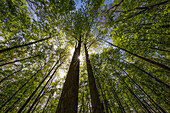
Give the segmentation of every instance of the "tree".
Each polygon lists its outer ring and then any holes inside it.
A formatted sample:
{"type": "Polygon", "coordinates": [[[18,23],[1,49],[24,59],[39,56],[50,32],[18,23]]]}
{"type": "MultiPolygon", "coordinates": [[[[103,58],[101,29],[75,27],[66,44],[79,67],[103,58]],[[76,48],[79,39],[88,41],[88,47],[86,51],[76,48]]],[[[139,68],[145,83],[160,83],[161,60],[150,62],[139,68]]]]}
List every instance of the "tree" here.
{"type": "Polygon", "coordinates": [[[91,99],[92,103],[91,101],[92,105],[93,113],[103,113],[102,103],[101,105],[100,101],[99,96],[96,86],[95,80],[92,69],[89,58],[88,51],[85,43],[84,45],[85,53],[86,57],[86,61],[88,76],[88,77],[90,92],[91,99]]]}
{"type": "Polygon", "coordinates": [[[71,62],[70,65],[66,80],[65,81],[61,95],[58,105],[57,110],[56,112],[59,113],[73,112],[75,113],[77,112],[78,98],[79,81],[79,68],[80,62],[78,58],[80,56],[81,40],[81,35],[78,43],[78,44],[77,48],[75,45],[75,51],[71,62]]]}

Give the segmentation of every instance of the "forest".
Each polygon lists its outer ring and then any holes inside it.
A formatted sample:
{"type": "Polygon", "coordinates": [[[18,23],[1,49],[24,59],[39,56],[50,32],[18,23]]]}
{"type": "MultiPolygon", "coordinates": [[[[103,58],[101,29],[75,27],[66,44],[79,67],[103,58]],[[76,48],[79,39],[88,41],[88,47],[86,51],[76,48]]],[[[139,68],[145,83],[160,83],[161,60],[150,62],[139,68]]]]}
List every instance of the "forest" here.
{"type": "Polygon", "coordinates": [[[0,0],[0,113],[170,113],[170,8],[170,1],[166,0],[0,0]]]}

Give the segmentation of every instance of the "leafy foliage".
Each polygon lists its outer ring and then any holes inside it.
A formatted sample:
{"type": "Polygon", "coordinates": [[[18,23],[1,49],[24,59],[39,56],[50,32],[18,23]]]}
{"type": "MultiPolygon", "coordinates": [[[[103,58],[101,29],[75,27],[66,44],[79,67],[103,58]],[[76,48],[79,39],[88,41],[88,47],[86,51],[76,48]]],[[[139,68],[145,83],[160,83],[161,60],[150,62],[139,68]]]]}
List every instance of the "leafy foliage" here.
{"type": "MultiPolygon", "coordinates": [[[[0,3],[0,64],[0,111],[7,112],[16,113],[23,107],[23,112],[43,112],[52,113],[56,112],[57,107],[62,90],[63,84],[65,80],[65,76],[70,64],[70,49],[76,46],[81,37],[82,43],[86,44],[90,54],[90,58],[101,103],[105,112],[110,113],[130,112],[141,113],[146,112],[161,113],[170,112],[169,106],[170,102],[169,94],[170,84],[169,72],[170,70],[170,44],[169,37],[170,33],[169,26],[169,1],[165,0],[95,0],[84,0],[80,1],[76,0],[1,0],[0,3]]],[[[83,58],[80,68],[78,112],[85,113],[92,112],[92,108],[90,94],[89,85],[84,55],[82,54],[83,58]]]]}

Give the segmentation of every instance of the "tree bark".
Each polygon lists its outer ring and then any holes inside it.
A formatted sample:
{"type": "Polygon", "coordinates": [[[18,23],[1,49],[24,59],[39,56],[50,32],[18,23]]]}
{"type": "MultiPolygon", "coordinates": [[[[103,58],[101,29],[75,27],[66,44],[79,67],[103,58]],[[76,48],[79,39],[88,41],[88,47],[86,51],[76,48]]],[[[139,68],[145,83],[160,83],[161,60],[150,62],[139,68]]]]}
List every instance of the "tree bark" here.
{"type": "Polygon", "coordinates": [[[104,113],[103,109],[101,108],[103,108],[101,103],[100,102],[98,91],[96,85],[95,80],[92,69],[90,62],[88,53],[87,48],[85,43],[84,45],[86,57],[86,61],[88,76],[89,86],[90,90],[90,94],[92,107],[93,113],[104,113]]]}
{"type": "Polygon", "coordinates": [[[75,51],[70,64],[69,70],[67,74],[67,75],[62,91],[59,101],[57,108],[56,113],[77,113],[78,109],[77,111],[78,101],[78,96],[79,80],[79,70],[80,62],[78,57],[80,56],[81,40],[81,36],[78,44],[78,47],[75,46],[75,51]]]}
{"type": "MultiPolygon", "coordinates": [[[[132,63],[130,63],[123,59],[120,59],[127,63],[133,66],[141,71],[147,75],[161,84],[168,88],[170,88],[170,86],[169,85],[165,83],[161,80],[154,76],[142,69],[132,63]]],[[[111,60],[113,59],[108,59],[111,60]]],[[[120,68],[120,67],[119,66],[119,68],[120,68]]]]}

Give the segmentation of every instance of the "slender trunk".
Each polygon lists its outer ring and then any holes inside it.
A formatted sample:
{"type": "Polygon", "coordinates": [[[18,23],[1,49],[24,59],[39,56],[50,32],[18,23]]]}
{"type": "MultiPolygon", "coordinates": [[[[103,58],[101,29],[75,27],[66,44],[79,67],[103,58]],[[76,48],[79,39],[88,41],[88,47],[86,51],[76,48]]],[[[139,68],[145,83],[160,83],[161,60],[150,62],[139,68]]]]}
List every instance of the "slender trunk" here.
{"type": "Polygon", "coordinates": [[[34,105],[32,110],[31,113],[35,113],[34,112],[38,105],[42,97],[47,93],[49,92],[47,91],[43,91],[45,92],[41,92],[43,93],[38,97],[36,102],[35,105],[34,105]]]}
{"type": "Polygon", "coordinates": [[[70,65],[69,70],[67,74],[67,75],[63,88],[59,101],[57,108],[56,113],[77,113],[78,100],[78,96],[79,80],[79,70],[80,62],[78,58],[80,56],[81,40],[81,36],[78,44],[78,47],[75,47],[75,51],[71,62],[70,65]]]}
{"type": "Polygon", "coordinates": [[[87,48],[85,43],[84,45],[86,57],[86,62],[88,75],[89,87],[90,91],[91,101],[93,112],[94,113],[104,113],[103,109],[101,108],[103,108],[100,102],[99,96],[96,85],[95,80],[92,69],[90,62],[88,53],[87,48]]]}
{"type": "MultiPolygon", "coordinates": [[[[112,109],[110,108],[113,108],[113,111],[116,113],[116,109],[114,103],[112,101],[114,100],[109,97],[112,96],[110,90],[107,89],[109,89],[106,85],[107,92],[106,92],[110,101],[106,100],[107,102],[110,113],[112,113],[112,109]]],[[[112,83],[110,81],[107,82],[112,83]]]]}
{"type": "Polygon", "coordinates": [[[104,41],[112,46],[116,47],[130,54],[139,58],[152,64],[162,68],[170,72],[170,68],[169,67],[159,63],[151,60],[138,55],[129,51],[118,46],[114,45],[113,44],[109,42],[104,40],[104,41]]]}
{"type": "Polygon", "coordinates": [[[45,90],[46,91],[43,91],[39,97],[38,97],[35,105],[34,105],[32,110],[31,113],[35,113],[34,112],[38,105],[41,100],[42,97],[47,93],[49,92],[45,90]]]}
{"type": "MultiPolygon", "coordinates": [[[[148,104],[147,100],[143,99],[143,103],[145,103],[145,104],[150,111],[154,113],[156,113],[155,109],[153,109],[151,105],[148,104]]],[[[158,111],[159,111],[159,110],[158,109],[158,111]]]]}
{"type": "Polygon", "coordinates": [[[38,40],[39,41],[32,42],[25,44],[12,47],[0,50],[0,53],[2,53],[6,51],[12,50],[13,49],[22,47],[34,44],[40,42],[47,40],[53,37],[50,37],[52,36],[42,39],[38,40]]]}
{"type": "MultiPolygon", "coordinates": [[[[121,20],[117,20],[116,22],[118,22],[126,20],[139,15],[143,13],[148,10],[150,10],[161,5],[167,4],[168,2],[169,1],[165,1],[151,6],[145,7],[143,7],[135,8],[135,10],[137,9],[141,9],[141,11],[129,16],[128,16],[125,18],[121,20]]],[[[133,11],[134,9],[130,10],[127,12],[133,11]]]]}
{"type": "Polygon", "coordinates": [[[82,105],[83,109],[82,107],[82,112],[85,113],[85,106],[84,97],[84,93],[83,91],[82,101],[82,105]]]}
{"type": "Polygon", "coordinates": [[[19,110],[18,113],[21,113],[25,107],[27,105],[34,95],[36,93],[40,87],[49,76],[52,71],[59,62],[59,59],[52,68],[45,77],[40,83],[36,89],[34,91],[29,97],[23,105],[19,110]]]}
{"type": "MultiPolygon", "coordinates": [[[[170,104],[169,97],[170,96],[166,96],[169,95],[169,93],[166,95],[163,93],[159,91],[161,90],[156,89],[158,88],[152,87],[153,86],[147,84],[142,81],[141,80],[141,84],[145,86],[150,89],[151,89],[151,92],[155,94],[158,98],[158,99],[163,100],[168,106],[170,104]],[[165,98],[164,99],[164,97],[165,97],[165,98]]],[[[148,82],[149,82],[149,81],[148,80],[148,82]]]]}
{"type": "Polygon", "coordinates": [[[169,46],[170,44],[165,42],[159,42],[156,40],[146,39],[142,39],[139,41],[143,41],[146,42],[144,41],[148,42],[152,42],[156,44],[160,44],[164,45],[169,46]]]}
{"type": "Polygon", "coordinates": [[[38,100],[40,96],[46,87],[49,82],[50,82],[57,70],[63,63],[61,63],[61,64],[57,66],[55,70],[46,83],[43,87],[41,91],[40,91],[38,95],[31,106],[28,110],[27,113],[31,113],[30,112],[38,100]]]}
{"type": "Polygon", "coordinates": [[[81,92],[82,94],[81,102],[81,106],[79,112],[80,113],[85,113],[84,104],[84,92],[82,92],[86,89],[83,87],[82,88],[83,91],[81,92]]]}
{"type": "Polygon", "coordinates": [[[22,69],[22,68],[18,70],[9,75],[5,77],[1,80],[0,79],[0,83],[1,83],[16,73],[20,72],[22,69]]]}

